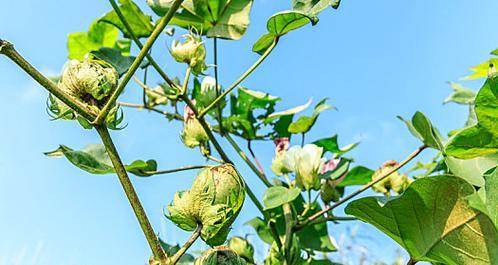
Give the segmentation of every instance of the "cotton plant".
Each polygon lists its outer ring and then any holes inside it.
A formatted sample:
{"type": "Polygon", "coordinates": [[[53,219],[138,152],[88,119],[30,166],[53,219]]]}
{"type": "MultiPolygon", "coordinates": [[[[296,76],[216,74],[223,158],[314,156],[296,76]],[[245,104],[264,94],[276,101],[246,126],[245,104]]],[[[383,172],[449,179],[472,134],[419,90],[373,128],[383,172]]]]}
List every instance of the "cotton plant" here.
{"type": "MultiPolygon", "coordinates": [[[[495,68],[497,51],[485,62],[473,68],[474,72],[469,78],[486,78],[483,86],[476,92],[461,85],[453,86],[454,92],[444,101],[467,105],[470,114],[464,127],[451,131],[446,138],[422,112],[416,112],[411,119],[401,119],[422,144],[400,162],[389,160],[374,170],[358,164],[349,152],[359,144],[340,146],[337,135],[310,140],[310,132],[326,110],[335,109],[326,97],[311,107],[312,100],[292,108],[281,110],[281,98],[263,91],[246,88],[244,81],[267,59],[274,49],[287,44],[282,40],[300,28],[318,23],[318,15],[328,7],[338,8],[341,1],[292,1],[292,8],[268,17],[266,32],[254,42],[252,49],[260,57],[231,83],[222,83],[219,77],[218,41],[237,41],[245,35],[254,2],[250,0],[230,1],[146,0],[153,13],[149,14],[131,0],[109,1],[112,9],[92,23],[87,31],[68,34],[68,59],[59,77],[54,81],[41,74],[9,42],[0,39],[0,53],[16,64],[48,91],[47,110],[53,120],[77,121],[82,128],[96,131],[102,143],[89,145],[80,150],[62,144],[56,149],[45,154],[51,157],[65,157],[75,166],[91,174],[116,174],[150,248],[151,256],[143,259],[151,265],[195,264],[202,265],[266,264],[271,265],[338,264],[327,256],[339,250],[329,232],[336,223],[361,221],[372,225],[398,243],[410,257],[408,265],[424,261],[440,264],[457,265],[464,264],[479,265],[498,264],[498,237],[496,211],[498,132],[498,79],[495,68]],[[186,148],[197,150],[206,163],[162,170],[155,159],[140,159],[124,163],[108,130],[124,131],[124,108],[144,109],[165,117],[164,124],[177,123],[181,126],[180,139],[162,139],[162,141],[182,141],[186,148]],[[164,217],[191,237],[178,245],[171,245],[160,239],[151,224],[130,178],[158,176],[174,172],[194,177],[189,189],[163,195],[164,217]],[[246,222],[268,250],[262,259],[254,258],[255,249],[245,236],[231,233],[232,227],[247,203],[258,209],[254,217],[246,222]],[[404,174],[401,169],[429,148],[438,153],[430,163],[419,162],[404,174]],[[129,82],[133,77],[142,93],[138,103],[125,102],[122,95],[132,89],[129,82]],[[271,161],[259,161],[255,142],[275,151],[271,161]],[[210,249],[194,256],[191,245],[202,240],[210,249]],[[152,89],[147,83],[152,70],[161,78],[161,82],[152,89]],[[159,37],[166,38],[167,46],[157,44],[153,54],[150,50],[159,37]],[[165,55],[170,57],[175,64],[163,69],[165,55]],[[376,192],[375,196],[356,198],[368,189],[376,192]],[[186,72],[183,77],[171,77],[171,70],[186,72]],[[252,172],[240,171],[243,162],[252,172]],[[153,22],[151,14],[160,17],[153,22]]],[[[176,150],[165,150],[174,155],[176,150]]]]}

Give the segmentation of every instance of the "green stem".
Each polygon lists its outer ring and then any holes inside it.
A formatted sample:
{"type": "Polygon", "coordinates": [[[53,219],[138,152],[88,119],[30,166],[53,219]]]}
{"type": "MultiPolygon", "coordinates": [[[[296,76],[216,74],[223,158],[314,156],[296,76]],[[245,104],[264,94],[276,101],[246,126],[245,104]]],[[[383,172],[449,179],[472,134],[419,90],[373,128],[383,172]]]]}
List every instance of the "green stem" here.
{"type": "Polygon", "coordinates": [[[182,89],[180,92],[182,94],[188,93],[187,92],[188,86],[188,82],[190,77],[191,71],[191,67],[189,66],[186,71],[183,84],[182,89]]]}
{"type": "MultiPolygon", "coordinates": [[[[115,1],[116,0],[109,0],[118,17],[121,21],[125,27],[130,36],[137,46],[141,49],[143,49],[143,45],[137,37],[126,18],[122,13],[119,7],[115,1]]],[[[165,81],[171,86],[173,87],[177,87],[176,83],[173,82],[161,68],[158,64],[148,52],[146,56],[146,57],[151,64],[165,81]]]]}
{"type": "Polygon", "coordinates": [[[208,106],[201,112],[199,117],[203,117],[206,113],[222,99],[227,95],[235,88],[257,68],[267,57],[275,47],[278,41],[278,40],[277,36],[271,45],[260,57],[254,64],[250,67],[227,89],[208,106]]]}
{"type": "Polygon", "coordinates": [[[135,59],[109,100],[95,120],[94,119],[93,124],[99,125],[103,123],[106,117],[116,101],[119,96],[124,89],[127,84],[131,79],[143,60],[148,54],[154,43],[172,18],[184,0],[175,0],[172,5],[170,9],[164,17],[160,21],[155,28],[135,59]]]}
{"type": "Polygon", "coordinates": [[[317,219],[307,224],[309,225],[313,225],[317,224],[332,221],[330,222],[347,221],[354,221],[358,220],[357,218],[353,217],[343,217],[329,216],[322,219],[317,219]]]}
{"type": "Polygon", "coordinates": [[[170,258],[168,264],[171,265],[175,265],[181,258],[192,245],[199,237],[201,234],[202,229],[202,225],[200,224],[199,224],[196,229],[191,236],[183,246],[170,258]]]}
{"type": "Polygon", "coordinates": [[[258,169],[261,173],[266,179],[266,175],[263,168],[255,154],[255,153],[252,149],[252,144],[251,146],[252,141],[248,140],[247,143],[247,148],[258,168],[258,169]]]}
{"type": "Polygon", "coordinates": [[[384,175],[377,179],[370,182],[366,184],[356,191],[345,197],[341,199],[334,204],[330,206],[326,206],[325,208],[311,216],[304,221],[296,225],[294,231],[298,231],[299,230],[314,220],[320,217],[325,213],[332,210],[353,198],[371,187],[377,183],[383,180],[401,168],[417,156],[428,146],[424,145],[419,147],[400,163],[384,175]]]}
{"type": "Polygon", "coordinates": [[[43,87],[56,97],[78,113],[86,119],[91,121],[98,115],[92,109],[87,106],[82,102],[60,89],[57,84],[48,79],[27,61],[17,52],[12,44],[4,40],[0,40],[0,54],[3,54],[9,58],[29,75],[43,87]]]}
{"type": "Polygon", "coordinates": [[[294,220],[291,207],[290,206],[288,202],[283,205],[283,209],[286,226],[285,236],[284,247],[284,252],[287,263],[288,264],[290,264],[291,260],[291,253],[292,240],[293,232],[294,220]]]}
{"type": "Polygon", "coordinates": [[[280,250],[282,247],[282,243],[278,234],[278,231],[274,222],[272,222],[270,218],[266,212],[265,212],[263,207],[262,205],[248,185],[246,183],[246,190],[248,195],[253,202],[257,208],[262,214],[264,218],[265,221],[269,224],[270,228],[270,232],[277,245],[277,246],[280,250]]]}
{"type": "Polygon", "coordinates": [[[419,261],[413,260],[415,259],[410,258],[407,263],[406,265],[414,265],[419,261]]]}
{"type": "MultiPolygon", "coordinates": [[[[218,69],[217,50],[218,52],[217,43],[217,39],[215,36],[213,39],[213,46],[214,52],[213,50],[214,64],[215,85],[216,91],[216,97],[218,98],[220,95],[221,90],[220,92],[221,87],[219,86],[218,69]]],[[[217,104],[217,116],[219,127],[220,135],[224,135],[222,124],[222,111],[221,104],[217,104]]]]}
{"type": "Polygon", "coordinates": [[[151,176],[154,175],[167,174],[184,171],[191,170],[200,169],[210,167],[206,165],[193,165],[191,166],[186,166],[178,168],[166,170],[151,171],[147,171],[145,172],[146,174],[151,176]]]}
{"type": "Polygon", "coordinates": [[[271,187],[272,185],[271,184],[264,174],[258,170],[258,169],[247,156],[235,141],[228,133],[224,136],[237,152],[239,155],[246,163],[258,177],[267,187],[271,187]]]}
{"type": "Polygon", "coordinates": [[[104,145],[111,160],[117,175],[124,190],[126,195],[145,236],[152,251],[154,258],[163,263],[167,258],[153,229],[141,204],[137,194],[129,178],[125,169],[110,135],[106,127],[105,126],[97,125],[95,127],[104,145]]]}

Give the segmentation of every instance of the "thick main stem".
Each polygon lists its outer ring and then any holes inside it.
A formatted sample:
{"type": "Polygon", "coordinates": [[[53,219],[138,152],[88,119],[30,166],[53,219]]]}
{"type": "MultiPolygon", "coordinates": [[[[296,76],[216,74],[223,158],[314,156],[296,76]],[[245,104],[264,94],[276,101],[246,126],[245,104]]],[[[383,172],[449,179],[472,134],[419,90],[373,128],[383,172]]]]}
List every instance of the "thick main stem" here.
{"type": "Polygon", "coordinates": [[[28,62],[17,52],[12,44],[4,40],[0,40],[0,54],[3,54],[8,57],[43,87],[56,97],[78,113],[86,119],[92,121],[97,115],[93,110],[88,107],[83,103],[77,99],[63,91],[53,82],[46,77],[28,62]]]}
{"type": "Polygon", "coordinates": [[[143,60],[148,54],[154,43],[172,18],[181,4],[182,4],[183,0],[175,0],[167,14],[162,18],[155,28],[135,59],[123,78],[119,84],[117,88],[111,96],[109,100],[93,123],[98,125],[102,124],[111,109],[119,96],[124,89],[127,84],[131,79],[136,71],[139,67],[143,60]]]}
{"type": "Polygon", "coordinates": [[[97,125],[95,127],[102,141],[111,160],[117,175],[132,208],[143,232],[153,253],[154,258],[163,263],[167,258],[153,229],[142,206],[142,205],[125,169],[110,135],[105,125],[103,126],[97,125]]]}
{"type": "Polygon", "coordinates": [[[314,220],[320,217],[325,213],[332,210],[353,198],[389,176],[398,170],[409,162],[414,158],[420,154],[428,146],[424,145],[419,147],[400,163],[391,170],[384,175],[379,178],[368,183],[363,186],[358,190],[343,198],[338,201],[334,204],[330,206],[326,206],[325,208],[311,216],[307,219],[301,223],[295,226],[295,231],[299,230],[314,220]]]}

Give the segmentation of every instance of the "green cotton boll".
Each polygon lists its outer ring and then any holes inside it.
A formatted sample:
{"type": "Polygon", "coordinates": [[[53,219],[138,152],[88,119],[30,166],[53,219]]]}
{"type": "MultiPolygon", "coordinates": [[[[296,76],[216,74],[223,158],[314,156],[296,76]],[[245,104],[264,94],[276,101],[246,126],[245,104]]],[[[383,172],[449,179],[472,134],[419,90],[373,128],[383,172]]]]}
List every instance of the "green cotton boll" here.
{"type": "Polygon", "coordinates": [[[114,67],[104,61],[96,59],[88,59],[88,58],[82,61],[76,60],[70,60],[64,68],[61,80],[61,86],[71,94],[86,102],[87,95],[89,95],[93,98],[99,101],[108,96],[116,89],[118,81],[118,74],[114,67]]]}
{"type": "Polygon", "coordinates": [[[171,46],[170,52],[173,57],[177,62],[186,63],[192,68],[192,72],[197,75],[202,73],[207,67],[205,63],[206,51],[200,36],[195,36],[192,34],[186,34],[181,37],[181,41],[177,40],[174,40],[171,46]]]}
{"type": "Polygon", "coordinates": [[[225,246],[220,246],[208,250],[199,257],[194,261],[194,265],[245,265],[248,263],[244,259],[237,255],[236,253],[225,246]]]}
{"type": "Polygon", "coordinates": [[[210,167],[201,171],[195,179],[190,190],[176,193],[173,203],[167,207],[169,213],[168,218],[181,228],[188,231],[192,231],[196,228],[198,224],[202,225],[201,238],[208,244],[212,246],[221,245],[226,241],[231,225],[237,216],[243,204],[245,196],[245,183],[232,165],[228,164],[210,167]]]}
{"type": "Polygon", "coordinates": [[[293,146],[285,153],[282,162],[284,167],[292,170],[296,176],[296,184],[303,190],[320,190],[320,180],[319,176],[321,169],[325,163],[325,159],[321,157],[324,149],[313,144],[308,144],[303,147],[299,146],[293,146]]]}
{"type": "Polygon", "coordinates": [[[254,248],[252,244],[251,244],[245,239],[241,237],[232,237],[228,242],[228,247],[236,253],[247,261],[251,263],[254,263],[254,248]]]}
{"type": "Polygon", "coordinates": [[[163,96],[164,92],[163,88],[161,86],[157,86],[156,88],[144,90],[147,97],[147,105],[151,107],[154,107],[158,105],[167,105],[169,99],[165,96],[163,96]]]}
{"type": "MultiPolygon", "coordinates": [[[[377,183],[372,186],[372,190],[376,192],[382,193],[387,196],[391,196],[391,190],[396,195],[403,193],[409,185],[413,180],[402,174],[401,175],[398,171],[394,172],[386,178],[377,183]]],[[[374,181],[380,178],[395,168],[399,164],[395,161],[391,160],[385,162],[379,169],[375,171],[372,177],[374,181]]]]}

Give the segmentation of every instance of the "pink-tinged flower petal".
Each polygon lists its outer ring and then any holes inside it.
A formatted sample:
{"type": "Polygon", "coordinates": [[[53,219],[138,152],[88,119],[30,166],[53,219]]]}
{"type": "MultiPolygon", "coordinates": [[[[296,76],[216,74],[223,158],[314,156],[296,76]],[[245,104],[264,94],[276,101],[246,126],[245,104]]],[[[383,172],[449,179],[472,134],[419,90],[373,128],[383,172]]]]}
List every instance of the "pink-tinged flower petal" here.
{"type": "Polygon", "coordinates": [[[340,158],[336,159],[331,159],[325,163],[323,167],[322,166],[321,174],[324,174],[335,169],[337,167],[341,160],[340,158]]]}
{"type": "Polygon", "coordinates": [[[289,147],[290,142],[288,137],[283,137],[279,138],[275,138],[274,141],[275,147],[276,145],[275,153],[278,155],[282,153],[288,149],[289,147]]]}
{"type": "MultiPolygon", "coordinates": [[[[185,105],[184,110],[184,122],[188,122],[187,121],[192,119],[195,118],[195,114],[193,110],[187,105],[185,105]]],[[[195,100],[192,100],[192,102],[195,106],[196,103],[195,100]]]]}

